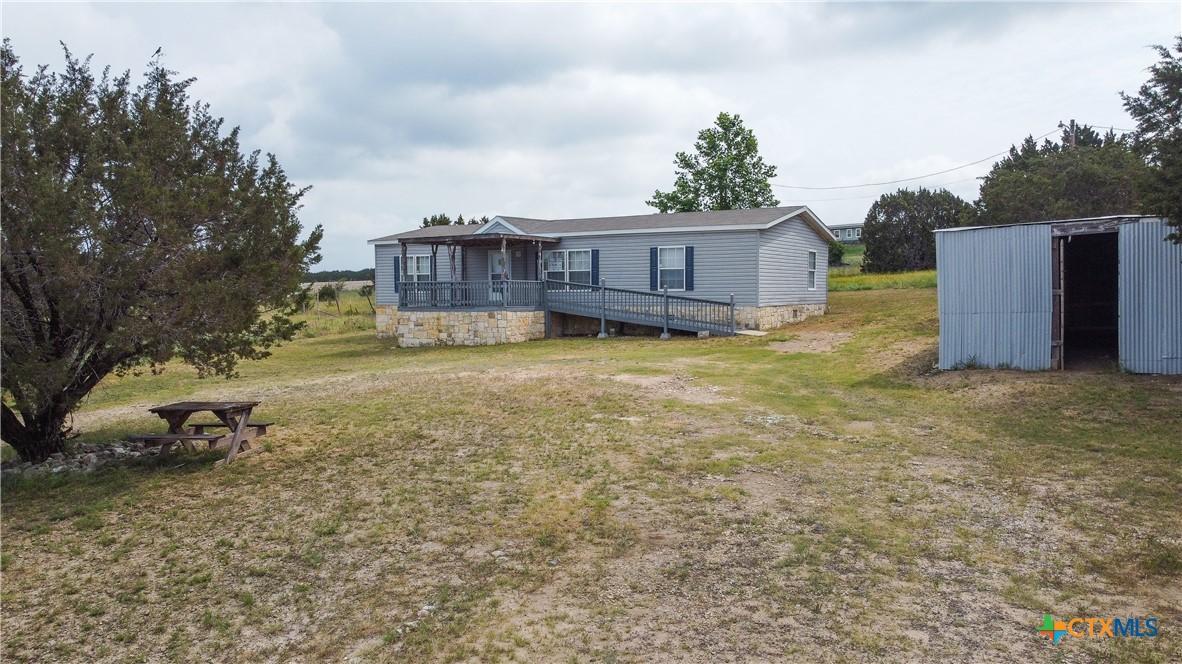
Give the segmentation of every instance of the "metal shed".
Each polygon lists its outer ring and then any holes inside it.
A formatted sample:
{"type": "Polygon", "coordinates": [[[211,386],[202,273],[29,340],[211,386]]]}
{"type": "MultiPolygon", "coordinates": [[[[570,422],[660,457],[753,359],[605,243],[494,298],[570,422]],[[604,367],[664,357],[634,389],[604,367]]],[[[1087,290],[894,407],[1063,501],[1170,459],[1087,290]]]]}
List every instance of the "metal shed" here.
{"type": "Polygon", "coordinates": [[[939,229],[936,233],[938,303],[940,328],[939,367],[945,370],[968,366],[1038,370],[1118,367],[1137,373],[1182,374],[1182,246],[1165,240],[1171,230],[1160,217],[1116,216],[1001,226],[939,229]]]}

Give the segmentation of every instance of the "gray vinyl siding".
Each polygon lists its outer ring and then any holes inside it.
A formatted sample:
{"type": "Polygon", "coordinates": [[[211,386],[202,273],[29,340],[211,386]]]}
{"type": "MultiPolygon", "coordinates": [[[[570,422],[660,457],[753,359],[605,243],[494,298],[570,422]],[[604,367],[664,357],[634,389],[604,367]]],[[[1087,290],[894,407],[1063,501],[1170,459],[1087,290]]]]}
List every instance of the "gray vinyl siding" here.
{"type": "Polygon", "coordinates": [[[939,328],[939,367],[945,371],[961,363],[975,363],[988,367],[1008,366],[1028,370],[1045,370],[1051,367],[1051,330],[1052,308],[1051,277],[1051,225],[1046,224],[978,229],[936,233],[939,328]]]}
{"type": "Polygon", "coordinates": [[[397,295],[395,289],[395,259],[400,256],[400,247],[396,245],[375,245],[375,303],[381,305],[397,305],[397,295]]]}
{"type": "Polygon", "coordinates": [[[683,293],[688,296],[727,301],[731,293],[735,293],[737,305],[750,306],[757,304],[759,231],[755,230],[719,231],[582,236],[563,238],[556,249],[599,249],[600,278],[607,281],[607,286],[648,291],[650,284],[650,247],[694,246],[694,290],[683,293]]]}
{"type": "MultiPolygon", "coordinates": [[[[394,267],[397,259],[401,257],[401,245],[375,245],[375,304],[392,305],[397,304],[397,296],[394,289],[396,279],[394,267]]],[[[450,265],[446,247],[440,245],[436,259],[437,280],[444,281],[450,280],[450,265]]],[[[431,247],[427,245],[407,245],[407,256],[431,255],[431,247]]],[[[456,281],[460,280],[463,249],[456,248],[456,281]]]]}
{"type": "Polygon", "coordinates": [[[790,219],[768,229],[759,231],[758,272],[759,306],[827,303],[827,271],[828,243],[804,222],[798,219],[790,219]],[[808,255],[809,250],[817,251],[816,288],[812,290],[807,289],[808,255]]]}
{"type": "MultiPolygon", "coordinates": [[[[510,260],[510,270],[511,278],[515,280],[536,280],[536,255],[532,246],[526,247],[510,245],[508,250],[511,255],[510,260]]],[[[467,271],[467,281],[482,281],[489,279],[489,251],[499,252],[499,249],[473,248],[470,253],[466,267],[467,271]]]]}
{"type": "Polygon", "coordinates": [[[1121,365],[1126,370],[1138,373],[1182,374],[1182,246],[1165,241],[1170,230],[1162,220],[1154,219],[1120,226],[1118,233],[1119,277],[1119,354],[1121,365]]]}

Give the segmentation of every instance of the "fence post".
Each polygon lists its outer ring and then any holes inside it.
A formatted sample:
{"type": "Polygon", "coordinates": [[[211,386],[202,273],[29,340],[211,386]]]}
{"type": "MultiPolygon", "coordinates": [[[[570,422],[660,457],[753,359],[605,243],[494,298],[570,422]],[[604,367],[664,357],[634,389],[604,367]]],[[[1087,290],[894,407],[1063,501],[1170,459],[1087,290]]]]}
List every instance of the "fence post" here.
{"type": "Polygon", "coordinates": [[[544,312],[544,335],[547,339],[551,338],[551,312],[548,305],[547,288],[547,281],[545,279],[538,281],[541,289],[540,300],[542,308],[544,312]]]}
{"type": "Polygon", "coordinates": [[[663,340],[667,340],[671,338],[668,327],[669,319],[669,311],[668,288],[667,283],[663,290],[663,331],[659,338],[663,340]]]}
{"type": "Polygon", "coordinates": [[[734,293],[730,293],[730,331],[732,336],[735,335],[736,330],[735,319],[735,297],[734,293]]]}
{"type": "Polygon", "coordinates": [[[601,278],[600,281],[599,286],[601,293],[601,322],[600,331],[597,338],[600,339],[607,339],[608,337],[606,326],[606,281],[601,278]]]}

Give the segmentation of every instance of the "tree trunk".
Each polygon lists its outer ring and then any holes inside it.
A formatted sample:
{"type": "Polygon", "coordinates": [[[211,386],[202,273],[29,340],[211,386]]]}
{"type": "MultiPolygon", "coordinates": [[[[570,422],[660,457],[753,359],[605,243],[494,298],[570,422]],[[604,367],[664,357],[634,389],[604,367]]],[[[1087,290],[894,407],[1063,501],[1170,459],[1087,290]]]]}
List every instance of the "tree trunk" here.
{"type": "Polygon", "coordinates": [[[20,420],[7,404],[2,404],[0,428],[0,437],[14,449],[23,461],[41,463],[55,453],[65,453],[65,444],[64,425],[70,410],[55,404],[48,405],[41,413],[33,415],[21,413],[27,417],[24,421],[20,420]]]}

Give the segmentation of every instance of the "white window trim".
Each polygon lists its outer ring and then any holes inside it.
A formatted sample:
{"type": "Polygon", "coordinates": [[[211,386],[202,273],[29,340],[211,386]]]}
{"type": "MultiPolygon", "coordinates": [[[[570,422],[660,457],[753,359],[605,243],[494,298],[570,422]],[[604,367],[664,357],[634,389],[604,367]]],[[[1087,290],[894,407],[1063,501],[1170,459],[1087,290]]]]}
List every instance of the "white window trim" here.
{"type": "Polygon", "coordinates": [[[426,281],[430,281],[431,273],[431,256],[427,255],[407,255],[406,280],[410,282],[426,281]],[[419,271],[419,267],[424,261],[425,258],[426,272],[419,271]],[[417,279],[421,275],[425,276],[425,279],[417,279]]]}
{"type": "MultiPolygon", "coordinates": [[[[683,287],[678,289],[668,288],[669,292],[686,292],[685,286],[686,282],[686,264],[685,251],[686,245],[678,246],[657,246],[657,268],[658,278],[657,283],[658,287],[658,291],[663,291],[661,284],[661,278],[660,273],[662,268],[660,266],[660,255],[662,249],[682,249],[682,260],[683,266],[681,269],[683,273],[682,278],[683,287]]],[[[665,268],[671,270],[676,268],[665,268]]]]}
{"type": "Polygon", "coordinates": [[[594,273],[594,268],[593,249],[557,249],[543,251],[543,272],[549,280],[548,274],[560,272],[564,275],[562,281],[573,283],[570,277],[571,272],[584,272],[588,273],[589,283],[594,273]],[[571,269],[570,253],[586,253],[588,260],[588,269],[575,271],[571,269]],[[545,258],[545,254],[557,254],[559,253],[563,254],[563,270],[550,270],[546,269],[545,258]]]}
{"type": "Polygon", "coordinates": [[[814,250],[808,250],[806,257],[806,289],[810,291],[817,291],[817,276],[818,252],[814,250]],[[812,285],[808,286],[809,276],[812,276],[812,285]],[[809,268],[810,263],[813,267],[809,268]]]}

